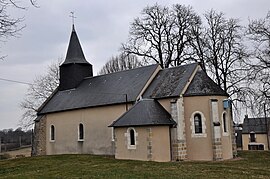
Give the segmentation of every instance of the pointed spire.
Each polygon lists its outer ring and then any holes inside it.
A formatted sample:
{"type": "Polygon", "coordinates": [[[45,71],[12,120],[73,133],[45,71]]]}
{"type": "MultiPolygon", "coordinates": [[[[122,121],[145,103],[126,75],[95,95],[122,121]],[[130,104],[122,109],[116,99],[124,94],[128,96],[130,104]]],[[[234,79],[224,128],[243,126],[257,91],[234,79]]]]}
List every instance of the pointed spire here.
{"type": "Polygon", "coordinates": [[[75,63],[85,64],[85,63],[89,64],[85,58],[82,48],[80,44],[79,39],[75,30],[75,27],[73,23],[72,28],[72,30],[70,38],[70,42],[69,43],[67,52],[65,60],[63,64],[62,65],[66,64],[75,63]]]}

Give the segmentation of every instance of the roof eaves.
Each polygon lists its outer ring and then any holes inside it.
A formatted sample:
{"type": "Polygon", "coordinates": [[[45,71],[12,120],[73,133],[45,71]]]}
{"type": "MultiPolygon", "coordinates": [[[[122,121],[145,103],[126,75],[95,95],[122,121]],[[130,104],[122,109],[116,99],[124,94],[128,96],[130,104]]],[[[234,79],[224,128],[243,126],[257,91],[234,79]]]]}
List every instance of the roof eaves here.
{"type": "Polygon", "coordinates": [[[102,107],[114,105],[129,104],[131,104],[135,102],[136,101],[127,101],[127,103],[125,102],[121,102],[106,104],[99,105],[89,106],[80,107],[76,108],[66,109],[54,111],[39,113],[37,114],[40,115],[49,114],[53,113],[57,113],[71,111],[82,109],[93,108],[98,107],[102,107]]]}
{"type": "Polygon", "coordinates": [[[225,96],[229,97],[229,95],[227,93],[225,94],[226,93],[222,94],[212,94],[198,93],[194,94],[196,93],[192,94],[186,94],[182,95],[185,97],[189,97],[202,96],[225,96]]]}
{"type": "Polygon", "coordinates": [[[134,127],[132,126],[137,127],[152,126],[168,126],[175,127],[176,123],[175,121],[174,123],[169,124],[171,123],[165,124],[142,124],[138,125],[140,124],[136,125],[132,124],[130,125],[126,124],[128,125],[115,126],[112,124],[107,127],[111,127],[117,128],[126,127],[134,127]]]}
{"type": "Polygon", "coordinates": [[[42,110],[48,103],[57,92],[58,92],[59,86],[58,86],[52,93],[41,105],[38,109],[37,111],[37,115],[38,115],[42,114],[40,113],[42,110]]]}

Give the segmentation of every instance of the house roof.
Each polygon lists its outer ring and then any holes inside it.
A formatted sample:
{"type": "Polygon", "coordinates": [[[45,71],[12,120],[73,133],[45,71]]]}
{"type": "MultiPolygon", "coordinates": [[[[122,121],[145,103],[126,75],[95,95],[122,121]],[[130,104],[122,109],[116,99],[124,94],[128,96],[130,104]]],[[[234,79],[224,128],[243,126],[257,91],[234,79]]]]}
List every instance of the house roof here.
{"type": "Polygon", "coordinates": [[[74,24],[72,27],[72,31],[68,48],[65,61],[64,61],[62,65],[77,63],[84,64],[89,64],[85,58],[82,48],[80,44],[79,39],[75,30],[74,24]]]}
{"type": "Polygon", "coordinates": [[[250,132],[261,133],[265,133],[266,135],[267,131],[267,125],[266,125],[268,122],[268,128],[270,125],[270,119],[269,117],[265,119],[266,118],[247,118],[247,116],[244,120],[242,133],[245,134],[249,134],[250,132]]]}
{"type": "Polygon", "coordinates": [[[160,70],[160,71],[150,85],[143,95],[144,98],[152,98],[156,99],[160,98],[175,97],[180,95],[187,83],[194,71],[198,65],[197,63],[193,63],[193,64],[184,65],[176,67],[164,69],[160,70]]]}
{"type": "Polygon", "coordinates": [[[184,96],[207,96],[211,95],[224,96],[228,96],[228,94],[215,83],[203,70],[198,70],[195,75],[185,93],[184,96]]]}
{"type": "Polygon", "coordinates": [[[151,99],[143,99],[136,103],[130,110],[125,113],[110,125],[109,127],[118,127],[139,126],[143,126],[156,125],[154,126],[161,125],[174,125],[176,124],[174,120],[172,119],[170,114],[155,100],[151,99]]]}
{"type": "Polygon", "coordinates": [[[130,102],[134,102],[149,80],[158,67],[158,65],[152,65],[129,70],[114,73],[86,78],[82,81],[78,87],[74,89],[61,91],[57,91],[46,104],[42,107],[38,113],[39,115],[42,114],[63,111],[84,108],[98,106],[123,103],[130,102]]]}

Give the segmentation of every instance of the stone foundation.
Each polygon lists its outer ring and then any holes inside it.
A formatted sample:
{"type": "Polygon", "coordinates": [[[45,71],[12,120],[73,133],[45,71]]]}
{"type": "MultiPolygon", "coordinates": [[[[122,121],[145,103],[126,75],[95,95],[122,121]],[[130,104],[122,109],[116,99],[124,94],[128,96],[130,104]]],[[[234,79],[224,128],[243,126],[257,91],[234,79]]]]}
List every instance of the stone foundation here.
{"type": "Polygon", "coordinates": [[[147,158],[150,162],[151,161],[153,156],[152,149],[152,136],[153,138],[152,129],[150,128],[147,129],[148,134],[147,141],[148,145],[147,143],[147,158]]]}
{"type": "Polygon", "coordinates": [[[174,161],[178,161],[187,160],[187,150],[186,141],[178,141],[172,144],[172,160],[174,161]]]}
{"type": "Polygon", "coordinates": [[[215,161],[224,159],[223,158],[222,145],[221,138],[215,138],[213,142],[213,160],[215,161]]]}

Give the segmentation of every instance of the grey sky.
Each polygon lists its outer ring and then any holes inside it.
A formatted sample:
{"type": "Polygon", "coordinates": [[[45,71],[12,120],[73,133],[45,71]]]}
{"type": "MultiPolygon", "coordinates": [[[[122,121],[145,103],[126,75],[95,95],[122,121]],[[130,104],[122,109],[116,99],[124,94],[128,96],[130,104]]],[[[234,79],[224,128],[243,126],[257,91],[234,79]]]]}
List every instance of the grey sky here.
{"type": "MultiPolygon", "coordinates": [[[[61,57],[65,57],[71,31],[71,19],[69,16],[71,11],[75,11],[75,20],[76,30],[87,59],[93,66],[95,75],[110,57],[117,54],[121,43],[126,41],[129,29],[129,25],[135,17],[139,16],[142,9],[148,5],[152,5],[156,3],[169,6],[176,3],[190,5],[201,15],[206,11],[212,8],[225,13],[227,17],[241,18],[243,24],[247,23],[249,18],[257,18],[264,17],[269,10],[270,4],[270,0],[176,0],[164,0],[160,1],[148,0],[118,0],[108,1],[102,0],[96,1],[74,0],[48,0],[44,1],[38,0],[40,8],[29,7],[28,11],[14,11],[14,15],[26,17],[24,22],[27,26],[21,33],[22,37],[11,39],[1,45],[0,53],[9,56],[4,60],[0,62],[0,78],[6,78],[31,83],[36,76],[40,74],[45,73],[47,65],[61,57]]],[[[0,80],[0,130],[6,128],[16,128],[22,112],[19,107],[19,103],[23,98],[28,86],[21,84],[6,82],[0,80]]]]}

